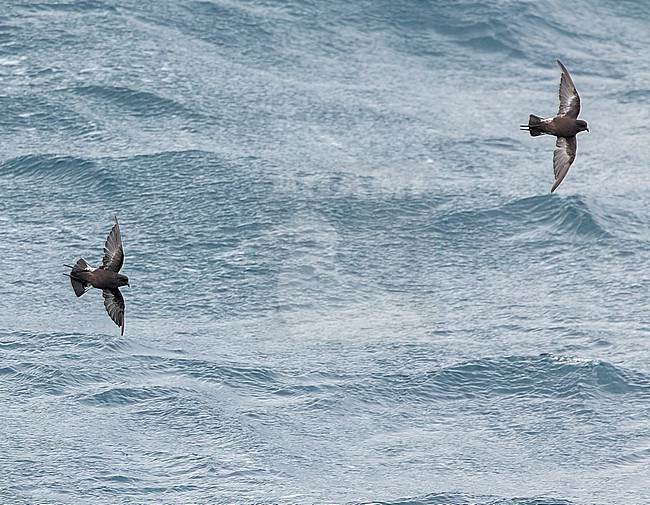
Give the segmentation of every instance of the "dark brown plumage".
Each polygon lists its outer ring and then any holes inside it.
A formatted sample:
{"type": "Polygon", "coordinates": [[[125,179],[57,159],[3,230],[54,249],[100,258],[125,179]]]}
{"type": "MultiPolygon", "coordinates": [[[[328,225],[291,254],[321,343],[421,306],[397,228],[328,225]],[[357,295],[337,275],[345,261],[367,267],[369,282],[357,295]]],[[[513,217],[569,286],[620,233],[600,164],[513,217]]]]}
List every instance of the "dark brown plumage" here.
{"type": "Polygon", "coordinates": [[[575,159],[577,148],[576,134],[582,131],[589,131],[586,121],[577,119],[580,111],[580,98],[568,71],[561,62],[556,60],[562,72],[559,90],[560,104],[558,114],[550,120],[531,114],[527,125],[520,125],[521,129],[529,132],[531,136],[537,136],[545,134],[557,136],[553,160],[555,182],[550,192],[554,192],[566,176],[572,163],[575,159]]]}
{"type": "Polygon", "coordinates": [[[91,286],[102,290],[105,308],[111,318],[121,329],[121,335],[124,335],[124,318],[125,306],[124,299],[118,288],[122,286],[130,286],[128,277],[118,273],[124,263],[124,256],[121,235],[118,221],[116,215],[115,223],[108,236],[104,246],[104,254],[101,267],[94,269],[83,259],[79,259],[74,266],[64,265],[72,269],[70,274],[65,274],[70,277],[73,289],[77,297],[82,296],[91,286]]]}

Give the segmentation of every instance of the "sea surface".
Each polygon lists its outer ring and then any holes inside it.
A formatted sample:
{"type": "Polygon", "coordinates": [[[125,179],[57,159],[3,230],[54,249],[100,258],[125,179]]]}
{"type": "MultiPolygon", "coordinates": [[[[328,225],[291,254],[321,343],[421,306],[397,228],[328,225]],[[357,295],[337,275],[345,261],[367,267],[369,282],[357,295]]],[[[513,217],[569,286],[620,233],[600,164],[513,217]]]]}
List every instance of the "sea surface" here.
{"type": "Polygon", "coordinates": [[[0,504],[161,504],[641,505],[650,503],[650,9],[646,0],[525,1],[245,0],[1,0],[0,8],[0,504]],[[531,112],[548,118],[558,110],[559,57],[573,76],[591,132],[579,134],[577,159],[556,194],[551,194],[554,139],[519,131],[531,112]],[[106,313],[98,289],[76,299],[64,267],[82,257],[97,267],[115,215],[120,219],[125,255],[126,330],[123,338],[106,313]]]}

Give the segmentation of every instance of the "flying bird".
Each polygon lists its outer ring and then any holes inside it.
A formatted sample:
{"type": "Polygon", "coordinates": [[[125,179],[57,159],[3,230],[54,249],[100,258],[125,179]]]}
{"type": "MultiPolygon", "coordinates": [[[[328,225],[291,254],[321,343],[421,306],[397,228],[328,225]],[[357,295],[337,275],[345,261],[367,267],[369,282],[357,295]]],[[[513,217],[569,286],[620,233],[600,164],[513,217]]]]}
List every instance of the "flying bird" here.
{"type": "Polygon", "coordinates": [[[521,129],[529,132],[531,136],[538,136],[544,134],[553,135],[557,137],[553,160],[555,182],[550,192],[553,193],[565,178],[571,165],[575,160],[577,148],[576,136],[578,132],[589,131],[587,122],[577,118],[580,111],[580,98],[569,72],[561,62],[556,60],[562,72],[559,90],[560,105],[558,113],[555,117],[547,119],[531,114],[527,125],[520,125],[521,129]]]}
{"type": "Polygon", "coordinates": [[[123,296],[118,288],[122,286],[130,286],[128,277],[119,273],[124,261],[124,256],[121,235],[118,220],[116,215],[114,224],[105,242],[102,263],[98,268],[93,268],[82,258],[78,260],[74,266],[63,265],[71,269],[70,274],[64,274],[70,277],[73,289],[77,297],[82,296],[91,286],[102,290],[105,308],[111,318],[117,326],[121,328],[121,335],[124,335],[124,320],[125,304],[123,296]]]}

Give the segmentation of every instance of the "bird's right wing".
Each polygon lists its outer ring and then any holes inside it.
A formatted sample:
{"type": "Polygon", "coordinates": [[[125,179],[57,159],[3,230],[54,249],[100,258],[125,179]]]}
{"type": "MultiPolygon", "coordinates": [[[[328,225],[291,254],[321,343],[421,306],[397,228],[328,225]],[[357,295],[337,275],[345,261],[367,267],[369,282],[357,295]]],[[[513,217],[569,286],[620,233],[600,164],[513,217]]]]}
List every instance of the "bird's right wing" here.
{"type": "Polygon", "coordinates": [[[111,270],[118,273],[124,263],[124,256],[120,229],[116,215],[115,219],[115,223],[108,236],[104,246],[104,254],[101,268],[111,270]]]}
{"type": "Polygon", "coordinates": [[[124,299],[117,287],[112,289],[106,289],[102,290],[105,308],[111,318],[118,327],[121,327],[121,335],[124,335],[124,318],[125,306],[124,299]]]}
{"type": "Polygon", "coordinates": [[[580,98],[572,79],[568,71],[558,59],[557,63],[562,72],[561,80],[559,90],[559,95],[560,103],[558,115],[576,118],[578,117],[580,110],[580,98]]]}
{"type": "Polygon", "coordinates": [[[556,143],[557,148],[554,152],[553,161],[555,179],[556,180],[550,192],[553,193],[561,183],[566,176],[572,163],[575,159],[577,148],[576,136],[567,138],[563,137],[558,137],[556,143]]]}

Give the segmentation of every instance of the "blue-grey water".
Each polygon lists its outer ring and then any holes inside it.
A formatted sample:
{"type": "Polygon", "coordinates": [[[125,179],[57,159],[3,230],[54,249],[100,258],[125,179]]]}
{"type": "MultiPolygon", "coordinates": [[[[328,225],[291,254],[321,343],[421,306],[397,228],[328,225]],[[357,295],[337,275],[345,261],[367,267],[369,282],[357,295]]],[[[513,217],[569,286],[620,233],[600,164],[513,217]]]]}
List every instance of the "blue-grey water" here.
{"type": "Polygon", "coordinates": [[[116,0],[1,1],[0,17],[0,503],[142,503],[556,505],[648,504],[650,497],[650,9],[646,0],[510,1],[116,0]],[[518,131],[531,113],[552,117],[558,108],[559,57],[572,73],[591,132],[579,135],[578,156],[562,186],[551,196],[553,139],[518,131]],[[115,214],[119,215],[126,258],[126,331],[123,337],[105,313],[99,290],[76,299],[62,266],[82,257],[97,266],[115,214]]]}

